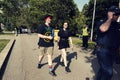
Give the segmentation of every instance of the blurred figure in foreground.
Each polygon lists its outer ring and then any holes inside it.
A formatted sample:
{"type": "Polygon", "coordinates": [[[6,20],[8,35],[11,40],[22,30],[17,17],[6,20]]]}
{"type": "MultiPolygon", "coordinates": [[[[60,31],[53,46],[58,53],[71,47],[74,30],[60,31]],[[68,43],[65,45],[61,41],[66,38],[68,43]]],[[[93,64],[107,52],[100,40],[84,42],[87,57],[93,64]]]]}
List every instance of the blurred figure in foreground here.
{"type": "Polygon", "coordinates": [[[120,9],[118,7],[114,6],[113,6],[111,7],[110,7],[107,13],[107,19],[104,20],[100,22],[97,26],[97,46],[96,53],[98,60],[98,62],[100,66],[100,68],[97,74],[96,80],[111,80],[111,79],[113,75],[113,64],[116,59],[116,55],[117,57],[119,52],[120,46],[120,25],[117,21],[118,18],[120,14],[120,9]]]}

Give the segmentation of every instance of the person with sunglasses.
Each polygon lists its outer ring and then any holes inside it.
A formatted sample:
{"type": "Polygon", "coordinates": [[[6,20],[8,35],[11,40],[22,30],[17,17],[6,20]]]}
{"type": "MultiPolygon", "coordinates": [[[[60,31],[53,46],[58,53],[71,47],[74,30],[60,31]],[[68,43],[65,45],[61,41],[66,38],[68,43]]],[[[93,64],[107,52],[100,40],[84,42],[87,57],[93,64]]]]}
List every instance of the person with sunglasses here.
{"type": "Polygon", "coordinates": [[[113,63],[115,62],[116,56],[119,52],[120,46],[120,25],[117,21],[119,17],[120,13],[120,9],[116,6],[112,6],[108,9],[107,14],[107,19],[100,21],[96,27],[97,27],[97,39],[96,41],[97,45],[97,49],[96,53],[99,65],[100,65],[100,67],[96,77],[96,80],[111,80],[111,79],[113,75],[113,63]]]}

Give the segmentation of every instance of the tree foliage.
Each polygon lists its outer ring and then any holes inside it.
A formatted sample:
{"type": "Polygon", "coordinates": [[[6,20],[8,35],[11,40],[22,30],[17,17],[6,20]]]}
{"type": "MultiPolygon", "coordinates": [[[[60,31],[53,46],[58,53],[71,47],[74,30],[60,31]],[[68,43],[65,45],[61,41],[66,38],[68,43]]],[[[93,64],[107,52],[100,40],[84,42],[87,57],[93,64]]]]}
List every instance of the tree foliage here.
{"type": "MultiPolygon", "coordinates": [[[[53,23],[52,21],[53,26],[57,24],[60,25],[61,25],[61,24],[64,20],[68,20],[66,21],[71,22],[73,20],[74,20],[78,13],[79,12],[77,7],[75,3],[74,4],[73,0],[3,0],[1,4],[3,5],[1,6],[3,9],[4,14],[5,18],[4,16],[4,21],[3,21],[6,26],[7,26],[11,29],[14,29],[14,27],[21,27],[19,26],[24,25],[30,28],[36,29],[37,25],[42,23],[43,21],[43,16],[47,14],[51,14],[53,17],[53,23]],[[12,28],[9,27],[11,26],[12,28]]],[[[72,22],[72,23],[69,24],[71,25],[76,24],[74,23],[76,22],[72,22]]]]}
{"type": "MultiPolygon", "coordinates": [[[[95,22],[96,22],[100,20],[105,18],[106,17],[106,13],[109,7],[113,5],[118,6],[119,4],[119,0],[96,0],[96,5],[95,12],[95,22]]],[[[90,25],[91,25],[92,21],[93,14],[94,6],[94,2],[95,0],[90,0],[88,4],[84,5],[83,12],[83,13],[87,18],[87,19],[86,23],[90,25]]]]}
{"type": "Polygon", "coordinates": [[[119,0],[96,0],[95,13],[95,14],[94,18],[95,16],[94,23],[92,21],[93,17],[94,4],[95,0],[90,0],[88,4],[84,5],[82,12],[85,17],[85,19],[84,19],[86,24],[89,25],[89,29],[91,29],[93,27],[93,37],[97,35],[95,35],[96,31],[96,28],[95,27],[98,21],[102,20],[107,17],[107,12],[108,8],[114,5],[114,6],[118,6],[119,4],[119,0]],[[92,22],[94,25],[92,26],[92,22]]]}
{"type": "MultiPolygon", "coordinates": [[[[40,24],[42,24],[44,20],[43,19],[44,15],[49,14],[51,14],[53,16],[53,20],[52,24],[53,26],[57,25],[62,26],[60,25],[64,22],[62,21],[68,21],[70,26],[70,28],[74,33],[77,29],[80,33],[81,31],[82,25],[85,24],[89,25],[91,29],[91,26],[93,14],[94,0],[89,0],[89,3],[84,5],[83,9],[80,13],[76,5],[73,0],[3,0],[1,1],[0,2],[0,8],[2,9],[3,13],[4,14],[0,15],[0,22],[4,23],[7,29],[12,30],[16,27],[20,27],[22,25],[27,26],[29,28],[36,29],[36,27],[40,24]]],[[[96,0],[95,21],[95,23],[100,20],[106,17],[106,12],[109,7],[113,5],[119,6],[118,5],[119,0],[96,0]]]]}

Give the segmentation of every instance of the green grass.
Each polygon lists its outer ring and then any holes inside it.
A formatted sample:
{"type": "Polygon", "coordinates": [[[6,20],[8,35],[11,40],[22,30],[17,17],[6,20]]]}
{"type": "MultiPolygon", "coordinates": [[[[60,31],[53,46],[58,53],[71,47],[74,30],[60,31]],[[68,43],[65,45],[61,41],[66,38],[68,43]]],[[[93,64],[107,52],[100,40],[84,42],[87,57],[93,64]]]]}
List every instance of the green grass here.
{"type": "Polygon", "coordinates": [[[10,40],[6,39],[0,39],[0,52],[3,50],[10,40]]]}
{"type": "Polygon", "coordinates": [[[14,35],[14,33],[0,33],[0,35],[14,35]]]}
{"type": "MultiPolygon", "coordinates": [[[[82,46],[82,39],[81,39],[77,37],[72,37],[73,43],[74,44],[78,46],[82,46]]],[[[89,49],[93,49],[95,44],[96,43],[89,40],[88,43],[88,47],[89,49]]]]}

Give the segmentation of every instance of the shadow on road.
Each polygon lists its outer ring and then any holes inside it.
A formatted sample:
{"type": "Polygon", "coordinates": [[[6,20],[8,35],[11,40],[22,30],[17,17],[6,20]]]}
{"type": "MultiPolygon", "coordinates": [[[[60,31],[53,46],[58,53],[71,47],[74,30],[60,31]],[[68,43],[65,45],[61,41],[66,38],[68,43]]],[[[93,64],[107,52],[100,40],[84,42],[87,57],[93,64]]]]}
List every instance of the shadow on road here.
{"type": "Polygon", "coordinates": [[[73,53],[68,54],[67,58],[68,64],[68,68],[70,66],[71,62],[71,61],[74,57],[77,61],[77,52],[73,52],[73,53]]]}
{"type": "MultiPolygon", "coordinates": [[[[97,62],[97,57],[92,55],[89,57],[84,57],[88,60],[85,62],[90,63],[91,63],[92,71],[90,71],[96,75],[94,77],[93,75],[93,80],[95,80],[99,67],[98,60],[97,62]]],[[[112,80],[120,80],[120,64],[114,64],[113,67],[113,75],[112,80]]]]}
{"type": "MultiPolygon", "coordinates": [[[[73,58],[77,59],[77,52],[72,52],[74,53],[68,53],[67,55],[68,67],[70,66],[71,62],[71,61],[73,58]]],[[[60,63],[60,59],[61,55],[57,56],[53,61],[53,63],[57,63],[54,67],[53,71],[55,72],[55,70],[59,67],[57,66],[62,65],[60,63]]]]}
{"type": "Polygon", "coordinates": [[[91,63],[92,71],[90,71],[96,75],[94,77],[93,75],[93,80],[95,80],[96,76],[97,73],[99,68],[99,64],[98,64],[96,56],[91,55],[90,57],[84,57],[88,60],[85,62],[90,63],[91,63]]]}

